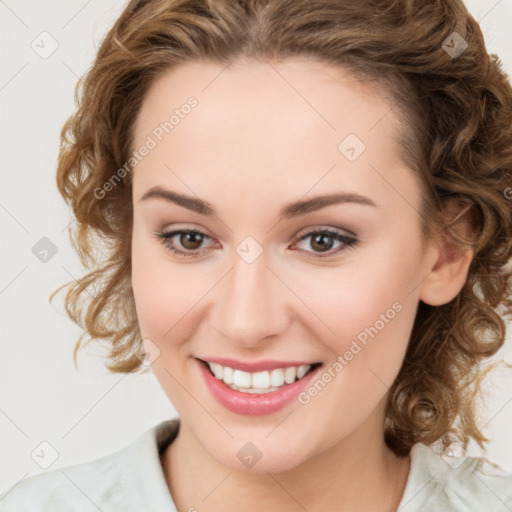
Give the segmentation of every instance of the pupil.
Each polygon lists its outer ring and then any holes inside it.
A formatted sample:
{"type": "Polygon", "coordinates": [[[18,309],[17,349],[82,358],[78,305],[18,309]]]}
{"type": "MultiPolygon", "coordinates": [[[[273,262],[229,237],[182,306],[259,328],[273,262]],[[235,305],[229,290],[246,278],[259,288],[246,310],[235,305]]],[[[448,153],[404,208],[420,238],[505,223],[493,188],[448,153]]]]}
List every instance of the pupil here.
{"type": "Polygon", "coordinates": [[[317,241],[320,241],[318,245],[321,250],[329,250],[332,246],[332,239],[331,235],[325,234],[317,234],[313,239],[313,244],[317,245],[317,241]],[[325,243],[325,239],[331,239],[331,243],[327,243],[328,247],[326,249],[325,243]]]}
{"type": "Polygon", "coordinates": [[[201,243],[202,239],[202,235],[198,233],[183,233],[180,238],[180,242],[185,248],[193,250],[197,248],[198,247],[193,245],[199,243],[201,243]],[[189,246],[190,243],[193,246],[189,246]]]}

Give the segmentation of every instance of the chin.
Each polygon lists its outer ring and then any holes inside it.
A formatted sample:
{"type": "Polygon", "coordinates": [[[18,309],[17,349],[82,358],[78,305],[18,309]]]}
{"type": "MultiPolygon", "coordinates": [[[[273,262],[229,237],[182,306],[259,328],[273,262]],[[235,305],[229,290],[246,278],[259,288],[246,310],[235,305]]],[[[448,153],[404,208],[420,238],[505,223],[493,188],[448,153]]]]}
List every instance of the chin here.
{"type": "Polygon", "coordinates": [[[221,464],[234,470],[253,474],[276,473],[288,471],[304,463],[308,458],[311,450],[306,450],[305,440],[297,438],[293,439],[293,433],[283,430],[280,436],[276,435],[274,439],[265,438],[268,434],[268,429],[263,436],[238,436],[228,441],[213,443],[210,436],[203,445],[213,458],[221,464]]]}

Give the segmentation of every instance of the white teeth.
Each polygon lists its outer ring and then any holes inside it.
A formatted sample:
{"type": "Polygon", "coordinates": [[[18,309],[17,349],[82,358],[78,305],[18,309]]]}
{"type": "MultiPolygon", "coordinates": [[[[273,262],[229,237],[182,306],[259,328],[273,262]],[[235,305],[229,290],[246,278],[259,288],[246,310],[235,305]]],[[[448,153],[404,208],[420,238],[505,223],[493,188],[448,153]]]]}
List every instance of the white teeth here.
{"type": "Polygon", "coordinates": [[[277,368],[270,371],[261,371],[252,373],[221,365],[217,363],[206,362],[217,379],[221,380],[231,388],[241,392],[252,393],[268,393],[276,390],[283,385],[288,385],[305,376],[311,368],[311,365],[303,365],[296,367],[277,368]]]}
{"type": "Polygon", "coordinates": [[[248,387],[267,389],[270,387],[270,376],[268,371],[261,371],[252,374],[252,379],[251,386],[245,386],[248,387]]]}
{"type": "Polygon", "coordinates": [[[210,366],[210,367],[214,374],[217,379],[222,380],[223,378],[223,369],[224,367],[219,364],[215,363],[211,363],[210,366]]]}
{"type": "Polygon", "coordinates": [[[238,387],[250,388],[251,386],[251,373],[236,369],[233,374],[233,384],[237,386],[238,387]]]}
{"type": "MultiPolygon", "coordinates": [[[[285,373],[283,369],[275,369],[270,372],[270,382],[273,387],[278,387],[283,385],[285,381],[285,373]]],[[[269,372],[264,372],[267,373],[269,372]]]]}
{"type": "Polygon", "coordinates": [[[224,367],[223,374],[223,381],[227,384],[233,384],[233,377],[234,371],[232,368],[228,367],[224,367]]]}
{"type": "Polygon", "coordinates": [[[295,367],[286,367],[284,371],[284,379],[287,384],[290,384],[294,382],[296,377],[297,372],[295,367]]]}
{"type": "Polygon", "coordinates": [[[301,365],[297,370],[297,376],[299,379],[303,377],[304,377],[311,367],[310,365],[301,365]]]}

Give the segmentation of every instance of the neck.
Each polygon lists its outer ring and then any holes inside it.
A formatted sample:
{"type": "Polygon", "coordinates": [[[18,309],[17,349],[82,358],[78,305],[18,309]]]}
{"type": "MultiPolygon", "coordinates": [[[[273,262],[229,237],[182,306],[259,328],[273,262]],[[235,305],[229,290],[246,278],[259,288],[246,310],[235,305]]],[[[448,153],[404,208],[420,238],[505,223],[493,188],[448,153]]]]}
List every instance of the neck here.
{"type": "Polygon", "coordinates": [[[410,457],[399,458],[386,446],[382,436],[360,431],[329,449],[322,452],[290,470],[273,473],[252,473],[234,470],[221,464],[210,456],[186,425],[182,423],[178,437],[167,449],[162,460],[165,475],[173,499],[179,511],[198,510],[205,512],[222,510],[228,512],[243,510],[249,512],[265,510],[279,510],[283,512],[336,510],[340,512],[354,511],[395,512],[403,494],[410,469],[410,457]]]}

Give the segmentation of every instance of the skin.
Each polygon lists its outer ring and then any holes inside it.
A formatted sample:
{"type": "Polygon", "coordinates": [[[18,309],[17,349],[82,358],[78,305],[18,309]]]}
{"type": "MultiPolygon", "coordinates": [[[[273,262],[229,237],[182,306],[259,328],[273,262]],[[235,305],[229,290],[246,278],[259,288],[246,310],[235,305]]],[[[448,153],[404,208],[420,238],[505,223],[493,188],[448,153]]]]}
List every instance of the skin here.
{"type": "Polygon", "coordinates": [[[358,83],[347,71],[308,59],[291,59],[279,63],[238,62],[229,67],[207,62],[185,64],[163,73],[146,94],[135,126],[133,146],[138,149],[155,127],[193,95],[199,103],[133,170],[132,284],[142,338],[148,338],[160,352],[152,364],[153,372],[181,418],[180,433],[161,460],[169,488],[179,511],[253,510],[314,511],[395,511],[403,494],[410,467],[409,457],[397,458],[383,441],[385,397],[402,364],[419,301],[437,305],[451,301],[464,284],[472,254],[450,259],[440,240],[423,245],[420,228],[420,181],[401,160],[393,136],[401,125],[387,98],[378,87],[358,83]],[[348,350],[357,335],[375,323],[396,302],[402,308],[306,406],[296,401],[279,411],[263,416],[245,416],[227,410],[210,395],[193,358],[224,357],[246,361],[273,360],[321,361],[326,368],[348,350]],[[322,194],[344,191],[357,193],[371,199],[377,206],[349,203],[334,205],[279,222],[278,213],[288,203],[322,194]],[[218,213],[210,218],[159,198],[140,201],[147,190],[156,185],[208,201],[218,213]],[[207,235],[201,244],[176,236],[168,243],[183,251],[206,251],[196,259],[174,256],[154,234],[174,229],[197,229],[207,235]],[[299,242],[297,235],[326,227],[345,234],[356,234],[359,243],[333,254],[343,244],[328,238],[325,257],[312,236],[299,242]],[[338,149],[338,144],[351,132],[366,144],[366,150],[352,163],[338,149]],[[253,263],[247,263],[235,249],[249,235],[255,239],[263,252],[253,263]],[[236,453],[249,441],[263,454],[251,469],[242,464],[236,453]]]}

